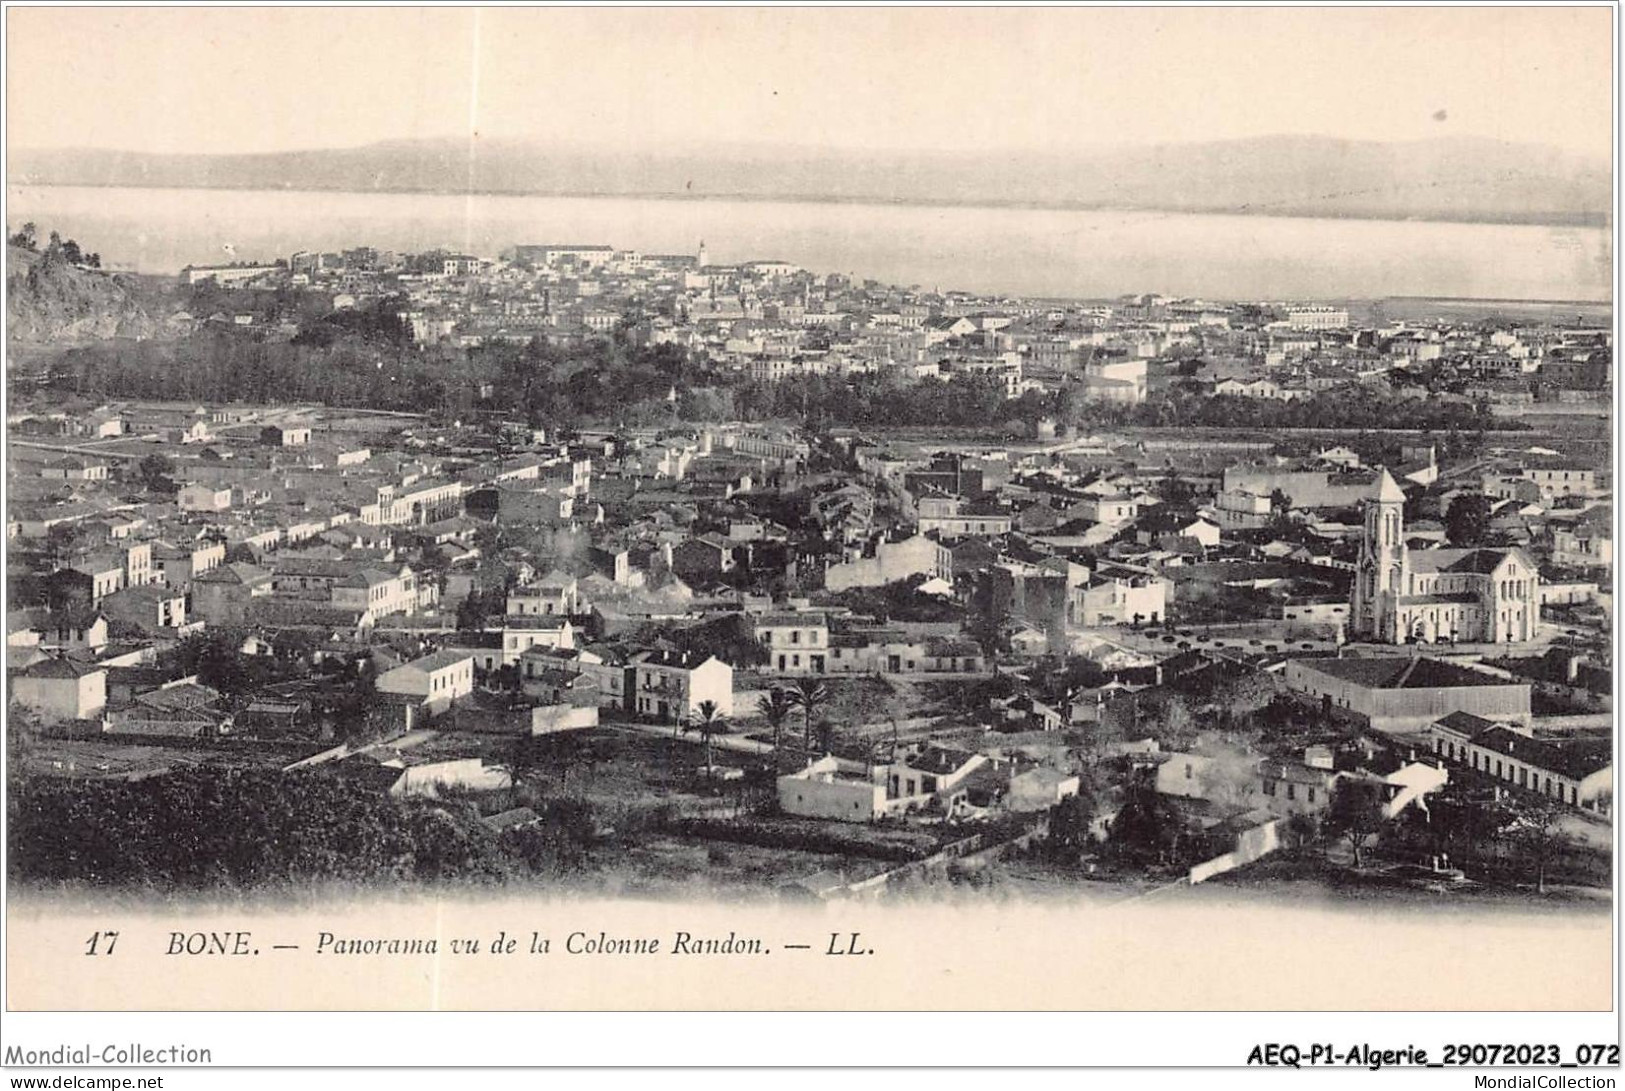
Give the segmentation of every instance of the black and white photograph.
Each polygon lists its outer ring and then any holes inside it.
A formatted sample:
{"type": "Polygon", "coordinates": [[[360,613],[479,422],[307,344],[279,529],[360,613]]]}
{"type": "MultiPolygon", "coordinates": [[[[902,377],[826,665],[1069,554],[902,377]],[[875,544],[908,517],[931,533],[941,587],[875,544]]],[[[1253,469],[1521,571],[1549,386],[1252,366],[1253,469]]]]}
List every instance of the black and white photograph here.
{"type": "MultiPolygon", "coordinates": [[[[59,7],[6,8],[5,886],[7,1011],[1510,1011],[1614,1013],[1614,7],[59,7]]],[[[1414,1036],[1381,1065],[1617,1067],[1618,1027],[1608,1038],[1414,1036]]],[[[8,1067],[227,1064],[196,1030],[163,1041],[8,1039],[8,1067]]],[[[1187,1062],[1243,1065],[1269,1038],[1255,1029],[1187,1062]]],[[[422,1041],[355,1046],[371,1063],[422,1063],[422,1041]]],[[[294,1063],[268,1040],[229,1063],[294,1063]]],[[[1365,1064],[1338,1039],[1315,1064],[1365,1064]]],[[[937,1063],[895,1041],[891,1064],[937,1063]]]]}

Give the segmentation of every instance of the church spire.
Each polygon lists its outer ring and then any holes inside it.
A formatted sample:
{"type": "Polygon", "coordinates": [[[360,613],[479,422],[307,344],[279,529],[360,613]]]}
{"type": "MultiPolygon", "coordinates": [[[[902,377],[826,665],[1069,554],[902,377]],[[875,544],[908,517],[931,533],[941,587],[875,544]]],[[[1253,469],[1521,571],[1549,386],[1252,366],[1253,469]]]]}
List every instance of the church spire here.
{"type": "Polygon", "coordinates": [[[1403,532],[1405,494],[1386,468],[1382,468],[1365,504],[1364,532],[1351,595],[1351,629],[1359,635],[1387,642],[1399,641],[1397,602],[1408,584],[1408,558],[1403,532]]]}

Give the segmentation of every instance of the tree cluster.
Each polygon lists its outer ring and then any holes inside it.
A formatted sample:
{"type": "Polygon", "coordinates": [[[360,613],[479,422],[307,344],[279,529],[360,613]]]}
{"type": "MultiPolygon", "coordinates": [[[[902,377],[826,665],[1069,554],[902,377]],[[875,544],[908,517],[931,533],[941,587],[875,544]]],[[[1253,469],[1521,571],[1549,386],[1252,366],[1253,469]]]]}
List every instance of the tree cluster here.
{"type": "Polygon", "coordinates": [[[919,590],[929,577],[919,574],[880,586],[829,593],[820,597],[820,604],[846,608],[857,614],[872,616],[880,621],[913,622],[947,622],[960,620],[965,612],[952,601],[919,590]]]}
{"type": "Polygon", "coordinates": [[[328,405],[422,412],[439,410],[469,396],[471,380],[455,366],[454,358],[433,352],[395,352],[357,336],[346,336],[324,344],[263,341],[226,329],[205,328],[184,339],[101,343],[68,349],[51,363],[51,383],[58,388],[96,396],[188,401],[281,403],[306,400],[328,405]]]}
{"type": "MultiPolygon", "coordinates": [[[[47,260],[60,260],[71,264],[100,269],[101,259],[98,253],[86,252],[75,239],[63,239],[58,232],[52,230],[44,255],[47,260]]],[[[16,232],[8,236],[8,245],[32,252],[39,252],[37,224],[28,221],[16,232]]]]}
{"type": "Polygon", "coordinates": [[[1027,411],[1035,417],[1040,410],[1031,405],[1019,405],[1006,399],[1003,380],[965,376],[945,382],[932,379],[917,381],[886,372],[845,378],[812,375],[791,377],[777,382],[741,381],[733,390],[736,409],[745,419],[801,419],[810,427],[879,425],[983,427],[991,423],[1022,418],[1027,411]]]}
{"type": "Polygon", "coordinates": [[[1492,503],[1489,497],[1475,493],[1465,493],[1457,496],[1451,501],[1445,516],[1446,535],[1452,544],[1459,547],[1483,545],[1489,536],[1489,526],[1492,516],[1492,503]]]}
{"type": "Polygon", "coordinates": [[[1206,848],[1187,832],[1183,818],[1171,800],[1157,791],[1153,777],[1138,777],[1126,785],[1122,805],[1110,824],[1105,850],[1109,857],[1139,866],[1186,867],[1202,859],[1206,848]]]}
{"type": "Polygon", "coordinates": [[[640,643],[667,642],[687,654],[698,657],[714,656],[739,670],[765,664],[769,658],[767,650],[755,637],[754,630],[743,613],[727,613],[703,622],[676,628],[653,624],[640,627],[635,639],[640,643]]]}

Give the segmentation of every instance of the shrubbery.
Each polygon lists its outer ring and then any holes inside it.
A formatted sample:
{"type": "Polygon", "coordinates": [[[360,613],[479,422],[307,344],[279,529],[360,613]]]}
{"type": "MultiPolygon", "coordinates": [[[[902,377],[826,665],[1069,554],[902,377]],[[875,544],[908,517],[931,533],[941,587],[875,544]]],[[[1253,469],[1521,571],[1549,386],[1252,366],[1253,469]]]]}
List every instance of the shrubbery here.
{"type": "Polygon", "coordinates": [[[736,821],[708,819],[685,819],[674,824],[673,832],[704,839],[819,853],[862,856],[883,861],[905,863],[924,858],[934,852],[934,847],[887,839],[868,826],[856,826],[848,830],[821,823],[800,823],[759,819],[736,821]]]}
{"type": "Polygon", "coordinates": [[[287,773],[202,766],[128,782],[18,777],[10,785],[7,816],[10,874],[13,879],[115,887],[146,886],[163,890],[194,890],[323,882],[495,881],[580,867],[585,862],[596,828],[589,803],[555,800],[537,807],[543,822],[497,834],[482,824],[469,803],[401,800],[359,789],[350,780],[323,769],[287,773]]]}

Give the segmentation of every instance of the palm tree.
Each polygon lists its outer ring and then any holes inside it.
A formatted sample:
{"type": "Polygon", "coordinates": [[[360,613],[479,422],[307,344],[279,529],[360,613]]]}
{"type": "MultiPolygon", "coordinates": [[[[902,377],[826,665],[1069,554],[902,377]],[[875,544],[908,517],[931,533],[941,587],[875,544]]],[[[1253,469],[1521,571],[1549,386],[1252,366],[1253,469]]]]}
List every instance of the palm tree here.
{"type": "Polygon", "coordinates": [[[773,749],[773,767],[776,774],[779,770],[782,733],[784,726],[797,706],[791,691],[781,687],[775,687],[759,700],[758,711],[768,722],[772,729],[773,749]]]}
{"type": "Polygon", "coordinates": [[[707,778],[711,777],[712,761],[712,736],[719,732],[726,718],[720,711],[715,701],[704,700],[696,708],[696,718],[685,724],[682,729],[684,733],[695,729],[702,735],[704,762],[707,778]]]}
{"type": "Polygon", "coordinates": [[[788,694],[793,705],[802,709],[805,717],[803,742],[808,764],[812,764],[813,740],[813,727],[817,711],[829,698],[828,688],[823,681],[811,678],[805,678],[798,681],[788,694]]]}

